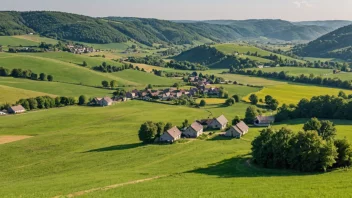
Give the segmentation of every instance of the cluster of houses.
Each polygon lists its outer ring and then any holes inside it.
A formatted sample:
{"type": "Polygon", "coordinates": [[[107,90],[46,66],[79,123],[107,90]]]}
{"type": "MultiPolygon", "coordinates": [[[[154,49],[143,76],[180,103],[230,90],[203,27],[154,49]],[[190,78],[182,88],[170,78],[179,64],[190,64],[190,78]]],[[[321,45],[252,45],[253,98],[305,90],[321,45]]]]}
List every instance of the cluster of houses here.
{"type": "MultiPolygon", "coordinates": [[[[224,115],[219,116],[219,117],[211,119],[206,119],[198,121],[193,122],[190,126],[186,128],[181,131],[176,126],[164,132],[161,136],[157,141],[162,142],[166,142],[171,143],[180,139],[183,137],[186,138],[196,138],[202,135],[205,129],[214,130],[225,130],[227,127],[229,122],[224,115]]],[[[224,136],[229,137],[236,138],[240,138],[249,132],[249,127],[242,121],[234,125],[227,129],[225,133],[223,133],[224,136]]],[[[267,127],[271,125],[274,121],[274,116],[257,116],[254,122],[255,126],[267,127]]]]}
{"type": "MultiPolygon", "coordinates": [[[[167,142],[171,143],[180,139],[183,137],[188,138],[196,138],[202,135],[204,131],[204,129],[215,130],[223,130],[227,128],[228,122],[228,121],[224,115],[222,115],[217,118],[209,119],[207,119],[193,122],[188,128],[183,129],[183,131],[179,130],[176,126],[164,132],[158,140],[158,141],[163,142],[167,142]]],[[[239,138],[248,133],[249,129],[249,127],[243,122],[241,122],[236,125],[231,127],[230,128],[230,129],[226,131],[225,136],[239,138]]]]}
{"type": "Polygon", "coordinates": [[[88,47],[80,45],[67,45],[67,47],[70,51],[71,53],[78,54],[88,53],[99,52],[99,50],[95,50],[94,48],[90,47],[88,47]]]}
{"type": "Polygon", "coordinates": [[[200,78],[197,76],[192,76],[188,78],[189,83],[194,86],[199,87],[204,87],[211,84],[211,82],[204,78],[200,78]]]}
{"type": "Polygon", "coordinates": [[[102,106],[102,107],[106,106],[110,106],[116,103],[122,102],[126,102],[128,99],[125,97],[115,97],[111,98],[106,96],[104,97],[100,97],[102,98],[97,97],[93,98],[89,103],[90,106],[102,106]]]}
{"type": "Polygon", "coordinates": [[[200,92],[201,93],[205,95],[218,97],[220,93],[220,89],[212,87],[213,88],[206,88],[202,89],[194,87],[192,87],[192,88],[188,90],[182,89],[178,90],[177,88],[169,88],[161,90],[155,90],[149,89],[138,91],[140,90],[133,90],[129,92],[126,92],[126,98],[129,99],[140,99],[145,100],[158,99],[164,101],[169,101],[183,96],[194,97],[199,96],[200,92]]]}

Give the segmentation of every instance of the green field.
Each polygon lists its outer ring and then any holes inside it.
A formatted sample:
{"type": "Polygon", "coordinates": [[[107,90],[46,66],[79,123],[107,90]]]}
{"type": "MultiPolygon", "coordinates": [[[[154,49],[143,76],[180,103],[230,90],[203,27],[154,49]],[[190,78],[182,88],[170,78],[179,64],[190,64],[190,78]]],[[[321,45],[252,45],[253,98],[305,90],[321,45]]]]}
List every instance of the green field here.
{"type": "Polygon", "coordinates": [[[286,56],[274,53],[258,48],[257,47],[245,44],[218,44],[213,46],[220,51],[226,54],[233,54],[236,52],[240,53],[241,54],[245,54],[248,52],[254,53],[256,52],[261,56],[268,56],[271,54],[276,55],[280,57],[284,60],[286,59],[289,60],[295,60],[299,62],[306,62],[301,60],[296,59],[286,56]]]}
{"type": "Polygon", "coordinates": [[[54,95],[42,92],[37,91],[33,91],[24,89],[16,88],[8,86],[4,86],[2,82],[2,80],[0,77],[0,88],[1,92],[0,97],[0,104],[4,104],[6,103],[13,104],[19,100],[20,99],[25,98],[29,98],[33,97],[49,95],[54,96],[54,95]]]}
{"type": "MultiPolygon", "coordinates": [[[[255,94],[260,98],[258,99],[264,99],[266,95],[270,95],[272,96],[280,102],[280,104],[297,104],[302,98],[310,99],[314,96],[325,95],[338,95],[339,91],[343,91],[347,94],[352,94],[352,91],[348,90],[344,90],[333,88],[315,86],[311,85],[293,84],[286,84],[282,85],[278,85],[265,87],[265,88],[255,94]]],[[[244,98],[244,99],[248,101],[249,94],[248,96],[244,98]]]]}
{"type": "MultiPolygon", "coordinates": [[[[100,96],[100,97],[108,95],[112,95],[112,90],[103,89],[84,86],[55,82],[50,82],[36,81],[24,79],[8,78],[0,77],[0,85],[22,89],[41,92],[43,93],[61,96],[74,97],[78,97],[81,95],[85,95],[89,97],[96,97],[100,96]]],[[[5,94],[3,97],[7,97],[5,94]]],[[[15,100],[11,102],[16,102],[15,100]]]]}
{"type": "Polygon", "coordinates": [[[21,46],[19,45],[26,46],[38,46],[38,42],[33,41],[20,38],[18,38],[10,36],[0,36],[0,45],[5,46],[21,46]]]}
{"type": "Polygon", "coordinates": [[[145,72],[143,72],[135,70],[124,70],[124,71],[113,73],[111,74],[119,78],[143,85],[147,85],[150,84],[155,85],[159,85],[172,86],[175,82],[181,83],[182,81],[178,79],[169,78],[157,76],[153,74],[145,72]]]}
{"type": "MultiPolygon", "coordinates": [[[[143,145],[138,141],[137,132],[140,124],[147,120],[171,122],[179,126],[184,119],[193,120],[209,117],[209,113],[203,109],[199,109],[133,101],[105,108],[71,107],[29,113],[19,116],[8,116],[0,119],[0,135],[33,135],[33,138],[7,144],[0,145],[0,154],[2,158],[0,177],[1,188],[0,197],[53,197],[59,195],[66,195],[84,190],[97,189],[81,197],[181,197],[186,195],[190,197],[262,197],[264,193],[266,197],[279,197],[287,195],[302,196],[328,196],[341,197],[352,193],[348,180],[352,175],[350,171],[339,170],[323,174],[302,174],[297,172],[262,169],[246,163],[250,156],[250,141],[257,135],[260,128],[251,128],[250,133],[240,140],[215,137],[208,140],[197,140],[185,143],[170,145],[143,145]],[[98,190],[102,187],[155,177],[164,176],[158,179],[116,187],[109,190],[98,190]],[[176,192],[170,194],[170,188],[178,187],[176,192]],[[269,184],[271,191],[267,192],[269,184]],[[309,183],[310,188],[306,188],[309,183]]],[[[213,112],[216,116],[222,112],[230,119],[236,115],[242,115],[246,105],[240,104],[229,108],[219,108],[213,112]]],[[[352,138],[351,122],[336,122],[339,131],[338,136],[352,138]]],[[[287,123],[290,128],[300,128],[303,122],[299,121],[292,123],[287,123]]]]}

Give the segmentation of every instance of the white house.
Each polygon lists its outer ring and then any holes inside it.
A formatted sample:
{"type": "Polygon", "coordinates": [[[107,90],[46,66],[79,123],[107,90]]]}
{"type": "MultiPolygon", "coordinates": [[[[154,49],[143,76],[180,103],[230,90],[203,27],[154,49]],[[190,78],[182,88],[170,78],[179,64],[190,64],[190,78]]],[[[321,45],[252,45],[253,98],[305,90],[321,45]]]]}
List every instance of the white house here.
{"type": "Polygon", "coordinates": [[[219,116],[221,117],[215,118],[213,119],[208,126],[208,128],[213,129],[218,129],[222,130],[226,128],[228,123],[228,121],[224,115],[219,116]]]}
{"type": "Polygon", "coordinates": [[[225,136],[230,137],[240,138],[241,137],[247,133],[248,133],[249,129],[249,128],[242,120],[241,122],[237,124],[234,126],[230,127],[230,129],[226,131],[226,132],[225,136]]]}
{"type": "Polygon", "coordinates": [[[200,123],[196,122],[195,122],[183,132],[184,136],[188,138],[196,138],[200,136],[203,132],[203,127],[200,123]]]}
{"type": "Polygon", "coordinates": [[[163,142],[171,142],[171,143],[175,141],[180,139],[181,138],[181,134],[182,134],[180,130],[179,130],[176,126],[172,128],[163,133],[164,134],[160,136],[160,141],[163,142]]]}

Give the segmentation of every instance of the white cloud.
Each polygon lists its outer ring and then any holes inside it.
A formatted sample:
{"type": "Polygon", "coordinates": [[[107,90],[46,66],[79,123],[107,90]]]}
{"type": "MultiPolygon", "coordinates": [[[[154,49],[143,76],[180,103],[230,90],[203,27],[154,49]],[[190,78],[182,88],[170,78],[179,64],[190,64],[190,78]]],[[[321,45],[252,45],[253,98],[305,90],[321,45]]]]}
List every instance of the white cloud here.
{"type": "Polygon", "coordinates": [[[297,8],[308,7],[312,7],[313,5],[309,2],[304,0],[302,1],[294,1],[293,4],[295,4],[297,8]]]}

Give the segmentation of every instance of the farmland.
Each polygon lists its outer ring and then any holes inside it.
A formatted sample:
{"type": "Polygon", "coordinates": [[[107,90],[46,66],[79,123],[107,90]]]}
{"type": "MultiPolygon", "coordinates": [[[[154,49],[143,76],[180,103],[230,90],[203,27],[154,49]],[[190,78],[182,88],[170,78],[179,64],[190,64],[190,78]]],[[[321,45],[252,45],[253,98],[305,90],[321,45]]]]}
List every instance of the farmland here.
{"type": "MultiPolygon", "coordinates": [[[[347,171],[335,171],[321,175],[317,174],[301,174],[296,172],[268,170],[255,167],[246,163],[250,149],[250,142],[258,133],[259,128],[252,128],[249,134],[241,140],[235,139],[231,140],[223,139],[198,140],[185,144],[163,145],[144,145],[139,143],[137,135],[138,128],[141,123],[147,120],[170,122],[179,125],[186,118],[190,120],[198,119],[209,116],[209,112],[197,109],[133,101],[105,108],[70,107],[30,113],[20,116],[10,116],[0,119],[0,135],[28,135],[36,137],[12,143],[1,145],[0,155],[7,160],[0,164],[2,171],[0,175],[2,186],[0,196],[5,197],[52,197],[58,195],[65,195],[84,190],[159,176],[166,176],[162,178],[124,186],[106,191],[99,191],[84,195],[83,197],[115,197],[117,194],[122,197],[157,197],[166,195],[171,184],[181,186],[171,197],[181,196],[185,194],[189,196],[207,196],[227,197],[260,196],[265,192],[267,184],[272,184],[273,191],[266,196],[278,196],[295,191],[295,195],[318,196],[343,195],[350,190],[346,182],[352,174],[347,171]],[[315,181],[313,186],[308,191],[302,181],[309,183],[315,181]],[[227,190],[235,185],[249,188],[236,188],[236,192],[227,190]],[[195,185],[191,188],[186,187],[191,183],[195,185]],[[150,190],[157,185],[159,190],[150,190]],[[338,182],[340,188],[334,188],[338,182]],[[167,116],[162,112],[169,112],[167,116]],[[222,185],[213,185],[217,183],[222,185]]],[[[229,118],[242,113],[246,105],[242,104],[244,108],[230,107],[228,111],[223,108],[218,108],[216,115],[222,111],[229,118]]],[[[350,122],[337,122],[340,137],[346,136],[351,138],[350,122]]],[[[302,126],[303,120],[285,125],[297,129],[302,126]]]]}
{"type": "Polygon", "coordinates": [[[0,99],[0,104],[10,103],[11,104],[22,98],[27,98],[40,96],[51,95],[46,93],[36,91],[32,91],[24,89],[10,87],[8,86],[0,85],[1,90],[0,99]]]}

